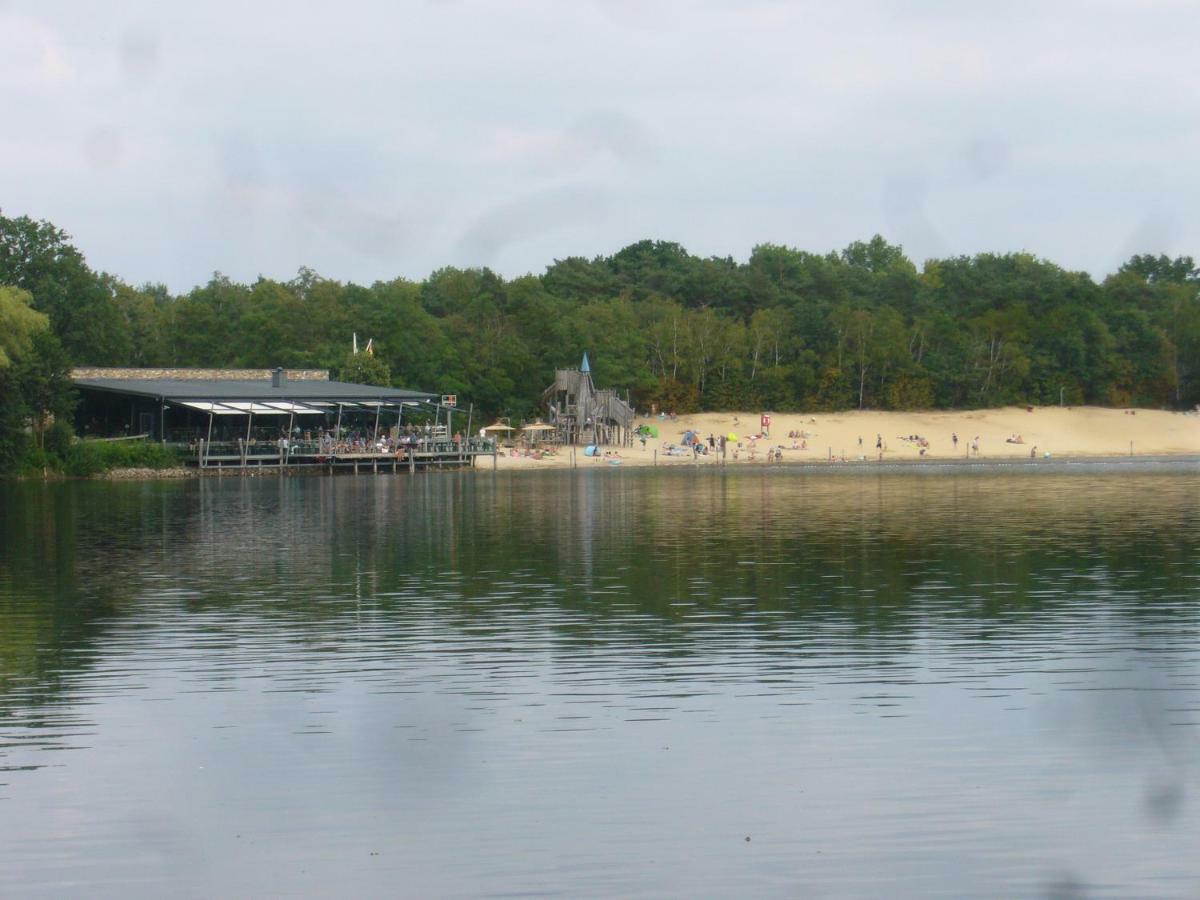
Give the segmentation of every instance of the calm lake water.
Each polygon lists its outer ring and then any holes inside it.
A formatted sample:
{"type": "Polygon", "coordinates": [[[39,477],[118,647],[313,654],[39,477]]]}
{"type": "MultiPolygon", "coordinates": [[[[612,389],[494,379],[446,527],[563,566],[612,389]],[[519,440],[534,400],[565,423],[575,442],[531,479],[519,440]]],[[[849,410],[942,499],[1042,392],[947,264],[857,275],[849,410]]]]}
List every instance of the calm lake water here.
{"type": "Polygon", "coordinates": [[[623,470],[0,485],[0,897],[500,896],[1193,897],[1200,895],[1200,466],[1192,464],[907,473],[623,470]]]}

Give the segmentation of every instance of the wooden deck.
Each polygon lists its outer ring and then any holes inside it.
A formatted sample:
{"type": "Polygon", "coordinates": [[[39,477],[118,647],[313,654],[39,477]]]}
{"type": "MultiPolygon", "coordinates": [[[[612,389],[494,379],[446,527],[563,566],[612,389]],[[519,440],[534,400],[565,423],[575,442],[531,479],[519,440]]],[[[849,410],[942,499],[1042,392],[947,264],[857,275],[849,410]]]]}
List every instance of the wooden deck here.
{"type": "Polygon", "coordinates": [[[314,443],[294,443],[290,445],[201,442],[180,448],[185,464],[204,469],[244,471],[250,469],[323,469],[329,472],[378,473],[414,472],[418,470],[474,467],[477,457],[490,458],[495,466],[496,448],[492,442],[474,439],[460,444],[451,441],[422,443],[389,451],[321,447],[314,443]]]}

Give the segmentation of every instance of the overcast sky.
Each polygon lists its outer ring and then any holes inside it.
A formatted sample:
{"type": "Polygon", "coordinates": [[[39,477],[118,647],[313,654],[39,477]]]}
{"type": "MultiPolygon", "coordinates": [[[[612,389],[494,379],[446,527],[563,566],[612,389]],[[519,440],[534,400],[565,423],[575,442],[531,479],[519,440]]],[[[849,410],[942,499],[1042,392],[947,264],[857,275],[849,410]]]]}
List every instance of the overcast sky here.
{"type": "Polygon", "coordinates": [[[507,276],[540,271],[556,257],[608,254],[643,237],[678,241],[695,254],[746,257],[765,241],[823,252],[881,233],[920,263],[932,256],[1023,249],[1102,278],[1135,252],[1200,255],[1200,10],[1186,2],[724,2],[720,0],[447,0],[420,2],[97,3],[0,0],[0,210],[50,220],[71,234],[92,265],[135,283],[162,281],[178,292],[205,282],[215,269],[243,281],[262,275],[286,280],[305,265],[328,277],[365,283],[401,275],[419,280],[441,265],[487,265],[507,276]]]}

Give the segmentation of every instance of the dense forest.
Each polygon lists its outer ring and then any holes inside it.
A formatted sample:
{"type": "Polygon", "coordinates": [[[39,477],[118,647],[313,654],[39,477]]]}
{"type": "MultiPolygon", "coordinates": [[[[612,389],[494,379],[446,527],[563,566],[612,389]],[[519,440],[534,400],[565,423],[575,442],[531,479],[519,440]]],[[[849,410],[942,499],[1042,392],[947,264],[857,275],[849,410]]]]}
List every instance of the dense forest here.
{"type": "Polygon", "coordinates": [[[1200,273],[1191,257],[1135,256],[1102,282],[1025,253],[927,260],[920,268],[880,236],[824,255],[766,243],[754,248],[747,262],[693,256],[676,243],[645,240],[603,257],[558,259],[541,274],[505,279],[487,269],[442,268],[420,282],[399,278],[366,286],[329,280],[306,268],[286,283],[265,278],[244,285],[217,273],[206,284],[176,296],[160,285],[131,286],[117,277],[93,271],[62,230],[47,222],[0,216],[0,469],[11,468],[29,446],[45,444],[45,422],[64,420],[71,403],[65,374],[70,364],[136,366],[321,367],[343,378],[461,395],[485,415],[533,416],[556,367],[575,365],[587,350],[598,385],[628,389],[636,406],[676,410],[976,408],[1012,404],[1094,404],[1189,408],[1200,401],[1200,273]],[[375,356],[349,355],[352,332],[374,341],[375,356]]]}

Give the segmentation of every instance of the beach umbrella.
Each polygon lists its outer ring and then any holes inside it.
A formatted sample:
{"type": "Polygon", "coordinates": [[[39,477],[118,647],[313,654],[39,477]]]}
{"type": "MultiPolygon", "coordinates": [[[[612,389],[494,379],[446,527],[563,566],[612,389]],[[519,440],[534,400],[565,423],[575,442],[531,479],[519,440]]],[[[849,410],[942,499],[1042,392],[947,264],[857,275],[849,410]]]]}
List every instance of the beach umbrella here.
{"type": "Polygon", "coordinates": [[[651,425],[649,426],[644,426],[650,437],[655,438],[659,438],[659,432],[656,426],[651,425]]]}
{"type": "Polygon", "coordinates": [[[482,430],[486,432],[499,431],[511,431],[515,430],[513,427],[502,423],[497,423],[484,427],[482,430]]]}

